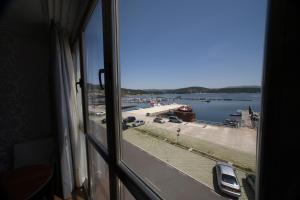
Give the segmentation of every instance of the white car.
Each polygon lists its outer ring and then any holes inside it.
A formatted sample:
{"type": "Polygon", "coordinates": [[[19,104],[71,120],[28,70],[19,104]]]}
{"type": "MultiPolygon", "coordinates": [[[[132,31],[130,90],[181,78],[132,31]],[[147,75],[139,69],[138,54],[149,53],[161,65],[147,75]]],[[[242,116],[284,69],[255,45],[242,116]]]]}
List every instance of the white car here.
{"type": "Polygon", "coordinates": [[[101,112],[97,112],[96,115],[98,116],[105,115],[105,111],[99,111],[101,112]]]}
{"type": "Polygon", "coordinates": [[[217,162],[216,167],[217,180],[219,189],[223,192],[229,195],[236,197],[240,197],[241,195],[241,188],[235,172],[235,170],[231,164],[223,162],[217,162]]]}
{"type": "Polygon", "coordinates": [[[142,120],[137,120],[131,125],[134,127],[140,126],[145,124],[146,123],[142,120]]]}

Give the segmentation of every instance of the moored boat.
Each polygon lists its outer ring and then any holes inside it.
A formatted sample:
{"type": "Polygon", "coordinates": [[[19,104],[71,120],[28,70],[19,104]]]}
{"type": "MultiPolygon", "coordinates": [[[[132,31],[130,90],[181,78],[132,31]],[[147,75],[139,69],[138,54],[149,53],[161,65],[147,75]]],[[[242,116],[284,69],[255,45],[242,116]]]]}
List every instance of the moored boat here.
{"type": "Polygon", "coordinates": [[[186,106],[181,106],[181,107],[174,111],[174,115],[175,115],[179,118],[186,122],[192,122],[196,121],[196,115],[193,111],[191,106],[185,105],[186,106]]]}
{"type": "Polygon", "coordinates": [[[229,115],[231,116],[235,116],[237,117],[241,116],[241,113],[235,112],[237,113],[233,113],[229,115]]]}

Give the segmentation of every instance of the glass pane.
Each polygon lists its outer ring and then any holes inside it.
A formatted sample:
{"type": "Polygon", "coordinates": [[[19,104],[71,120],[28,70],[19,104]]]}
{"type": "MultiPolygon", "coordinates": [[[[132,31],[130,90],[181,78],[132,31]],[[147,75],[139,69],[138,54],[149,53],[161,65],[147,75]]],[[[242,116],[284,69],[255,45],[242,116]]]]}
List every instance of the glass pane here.
{"type": "Polygon", "coordinates": [[[120,186],[120,194],[121,200],[135,200],[134,196],[130,193],[126,186],[119,180],[120,186]]]}
{"type": "Polygon", "coordinates": [[[103,43],[102,20],[102,14],[101,1],[98,1],[97,5],[94,10],[90,18],[85,30],[83,34],[84,38],[84,49],[87,85],[88,107],[88,133],[95,135],[107,148],[106,127],[106,118],[105,97],[105,93],[104,89],[100,88],[98,73],[99,75],[99,70],[104,68],[103,51],[103,43]]]}
{"type": "Polygon", "coordinates": [[[92,199],[97,200],[106,200],[110,199],[109,188],[109,171],[108,166],[101,156],[98,153],[92,146],[93,145],[89,145],[89,151],[90,161],[89,165],[90,169],[90,173],[91,193],[92,199]]]}
{"type": "Polygon", "coordinates": [[[256,144],[260,117],[261,103],[261,84],[265,27],[266,5],[266,0],[230,1],[215,0],[203,1],[192,0],[186,1],[176,0],[154,1],[138,0],[120,0],[120,56],[123,130],[122,161],[165,199],[222,199],[229,196],[241,195],[241,199],[254,199],[254,193],[246,178],[247,174],[256,174],[256,144]],[[229,187],[230,195],[226,194],[226,189],[219,187],[218,180],[215,170],[216,161],[226,161],[231,172],[235,172],[238,183],[229,187]]]}

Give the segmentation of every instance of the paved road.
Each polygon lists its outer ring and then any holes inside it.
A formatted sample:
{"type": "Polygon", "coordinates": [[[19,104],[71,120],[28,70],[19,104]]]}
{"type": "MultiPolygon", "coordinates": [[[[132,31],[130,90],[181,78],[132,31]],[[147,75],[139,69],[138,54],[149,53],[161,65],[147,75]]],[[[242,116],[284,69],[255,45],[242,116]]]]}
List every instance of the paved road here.
{"type": "MultiPolygon", "coordinates": [[[[216,193],[211,189],[173,167],[162,161],[156,158],[145,151],[134,145],[124,140],[123,141],[123,159],[126,165],[130,168],[140,176],[155,190],[165,199],[176,200],[197,200],[201,199],[206,200],[224,200],[225,198],[216,193]]],[[[96,134],[98,139],[104,143],[106,143],[106,130],[100,125],[98,120],[90,123],[91,127],[96,134]]],[[[93,163],[97,163],[95,167],[102,171],[103,176],[99,182],[105,182],[108,180],[107,167],[104,162],[100,158],[96,159],[97,155],[93,158],[95,159],[93,163]]]]}
{"type": "Polygon", "coordinates": [[[167,199],[176,200],[180,200],[184,199],[191,200],[197,199],[214,200],[225,199],[206,186],[186,175],[181,172],[149,154],[136,146],[124,141],[123,144],[123,158],[126,164],[132,169],[148,183],[155,190],[162,195],[163,198],[167,199]]]}
{"type": "MultiPolygon", "coordinates": [[[[141,134],[140,132],[135,129],[130,129],[123,132],[123,139],[136,146],[158,159],[170,165],[188,175],[199,182],[207,186],[218,193],[227,198],[232,200],[232,198],[219,191],[216,180],[214,167],[216,163],[216,161],[210,159],[196,154],[192,152],[186,150],[175,146],[164,141],[145,134],[141,134]]],[[[252,190],[246,182],[245,180],[246,174],[238,169],[236,170],[239,181],[241,185],[242,193],[241,197],[238,199],[245,200],[253,200],[254,198],[252,190]]]]}

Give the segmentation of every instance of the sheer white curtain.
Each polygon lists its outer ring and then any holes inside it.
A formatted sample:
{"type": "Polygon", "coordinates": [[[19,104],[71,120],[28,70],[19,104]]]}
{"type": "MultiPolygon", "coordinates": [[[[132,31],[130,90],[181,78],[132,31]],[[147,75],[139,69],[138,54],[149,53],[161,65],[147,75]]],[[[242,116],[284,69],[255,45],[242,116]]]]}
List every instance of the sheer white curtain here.
{"type": "Polygon", "coordinates": [[[83,133],[79,131],[80,124],[79,121],[79,106],[77,101],[77,97],[75,85],[76,81],[73,60],[70,48],[68,35],[63,31],[55,27],[54,26],[52,33],[54,45],[54,79],[54,93],[56,105],[56,115],[58,130],[58,134],[60,158],[60,163],[63,192],[63,197],[66,198],[70,197],[75,186],[80,187],[86,177],[85,142],[83,133]]]}
{"type": "MultiPolygon", "coordinates": [[[[76,120],[78,133],[74,135],[74,143],[75,150],[74,148],[76,166],[75,168],[76,172],[76,176],[75,178],[77,187],[81,186],[87,177],[87,170],[86,149],[86,144],[84,132],[83,112],[82,107],[82,91],[80,87],[78,85],[77,89],[76,94],[78,117],[78,121],[77,122],[76,120]]],[[[74,46],[72,54],[73,58],[74,67],[75,81],[77,82],[79,81],[81,77],[80,66],[80,54],[79,45],[78,41],[77,41],[74,46]]]]}

